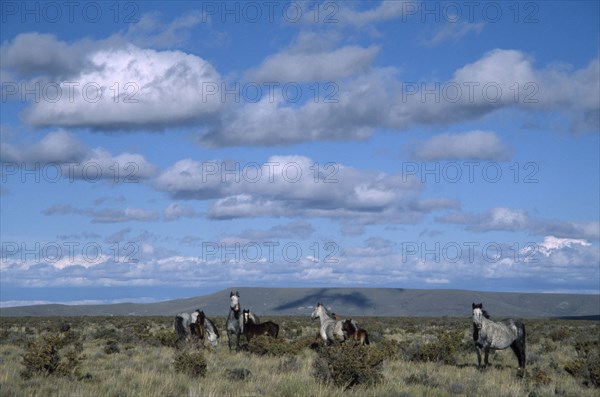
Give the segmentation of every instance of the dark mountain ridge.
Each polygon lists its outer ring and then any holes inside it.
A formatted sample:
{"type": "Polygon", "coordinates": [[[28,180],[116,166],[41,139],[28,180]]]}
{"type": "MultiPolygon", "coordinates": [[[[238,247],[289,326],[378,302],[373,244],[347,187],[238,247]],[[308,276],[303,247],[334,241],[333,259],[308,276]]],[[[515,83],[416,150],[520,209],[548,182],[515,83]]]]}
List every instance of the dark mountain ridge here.
{"type": "Polygon", "coordinates": [[[332,311],[343,316],[388,316],[457,317],[470,316],[472,302],[482,302],[493,317],[546,318],[600,318],[600,295],[535,293],[484,292],[476,291],[434,289],[430,290],[393,288],[262,288],[240,287],[220,291],[202,296],[151,303],[127,303],[96,305],[69,305],[53,304],[0,308],[0,316],[130,316],[170,316],[180,312],[191,312],[199,308],[211,316],[228,314],[229,294],[231,290],[240,292],[240,301],[243,308],[248,308],[259,315],[276,315],[309,316],[317,302],[321,302],[332,311]]]}

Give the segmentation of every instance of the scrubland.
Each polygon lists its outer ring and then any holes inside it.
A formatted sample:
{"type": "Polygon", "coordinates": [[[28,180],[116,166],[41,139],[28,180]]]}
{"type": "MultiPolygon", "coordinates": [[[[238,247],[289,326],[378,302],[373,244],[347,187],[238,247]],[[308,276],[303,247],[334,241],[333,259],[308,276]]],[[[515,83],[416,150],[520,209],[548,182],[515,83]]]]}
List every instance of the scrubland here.
{"type": "Polygon", "coordinates": [[[517,361],[510,349],[490,354],[490,368],[479,371],[472,336],[471,320],[467,318],[356,318],[369,333],[371,345],[362,346],[349,342],[324,346],[314,341],[320,323],[303,317],[268,317],[280,325],[279,340],[259,336],[249,344],[241,337],[242,350],[238,353],[228,351],[224,317],[211,317],[219,329],[222,338],[216,348],[196,342],[178,344],[171,317],[55,317],[51,318],[0,318],[0,396],[7,396],[260,396],[578,396],[597,396],[600,391],[600,324],[594,321],[524,320],[527,330],[527,367],[525,371],[517,370],[517,361]]]}

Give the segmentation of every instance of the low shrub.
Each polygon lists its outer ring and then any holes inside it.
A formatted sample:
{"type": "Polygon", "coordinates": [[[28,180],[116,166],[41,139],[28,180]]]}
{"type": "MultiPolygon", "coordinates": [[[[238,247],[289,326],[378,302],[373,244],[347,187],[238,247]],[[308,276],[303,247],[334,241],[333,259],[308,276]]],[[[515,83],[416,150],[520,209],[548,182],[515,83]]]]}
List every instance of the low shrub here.
{"type": "Polygon", "coordinates": [[[446,330],[438,333],[436,339],[426,342],[404,342],[399,344],[399,351],[405,360],[419,362],[441,362],[445,364],[456,364],[456,355],[461,352],[468,349],[472,349],[474,345],[471,341],[465,341],[462,330],[446,330]]]}
{"type": "Polygon", "coordinates": [[[343,344],[336,343],[330,346],[324,346],[318,350],[318,355],[313,365],[313,375],[317,381],[325,383],[331,383],[339,387],[350,388],[359,385],[365,385],[370,386],[379,383],[382,379],[383,361],[387,354],[383,351],[387,349],[378,349],[373,346],[364,346],[357,343],[348,342],[343,344]]]}
{"type": "Polygon", "coordinates": [[[280,357],[287,355],[297,355],[301,350],[310,345],[315,338],[307,337],[301,338],[292,342],[289,342],[283,339],[270,337],[271,336],[262,335],[251,340],[247,347],[249,352],[259,355],[268,355],[280,357]]]}
{"type": "Polygon", "coordinates": [[[113,340],[108,340],[105,345],[104,348],[104,352],[107,354],[113,354],[118,353],[120,352],[120,348],[117,341],[113,340]]]}
{"type": "Polygon", "coordinates": [[[568,362],[564,368],[567,372],[573,376],[581,379],[585,385],[591,386],[600,387],[600,341],[596,340],[589,340],[585,341],[580,341],[575,344],[575,348],[577,355],[575,359],[568,362]]]}
{"type": "Polygon", "coordinates": [[[23,368],[20,374],[22,378],[27,379],[37,375],[47,376],[51,375],[68,376],[80,378],[80,363],[82,358],[76,348],[74,347],[65,352],[62,356],[59,352],[60,346],[64,345],[60,334],[56,333],[50,333],[42,337],[31,340],[22,356],[22,362],[23,368]]]}
{"type": "Polygon", "coordinates": [[[190,376],[195,377],[205,377],[207,370],[207,364],[203,354],[201,351],[196,351],[190,352],[184,351],[180,351],[175,354],[174,359],[174,368],[176,372],[184,373],[190,376]]]}

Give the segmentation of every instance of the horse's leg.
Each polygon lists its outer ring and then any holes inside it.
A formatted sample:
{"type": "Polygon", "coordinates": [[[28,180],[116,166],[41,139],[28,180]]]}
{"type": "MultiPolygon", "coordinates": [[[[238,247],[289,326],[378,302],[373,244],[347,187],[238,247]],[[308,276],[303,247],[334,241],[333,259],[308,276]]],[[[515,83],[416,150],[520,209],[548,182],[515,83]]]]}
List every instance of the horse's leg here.
{"type": "Polygon", "coordinates": [[[489,346],[485,346],[487,347],[484,347],[484,368],[487,368],[489,364],[488,360],[489,350],[490,350],[489,346]]]}
{"type": "Polygon", "coordinates": [[[476,346],[476,350],[478,363],[478,368],[481,369],[481,346],[480,348],[477,344],[476,346]]]}
{"type": "Polygon", "coordinates": [[[240,333],[238,333],[240,332],[236,333],[236,352],[239,352],[239,347],[240,333]]]}
{"type": "Polygon", "coordinates": [[[228,338],[228,343],[229,351],[233,350],[232,349],[232,343],[231,336],[232,332],[228,330],[227,332],[228,338]]]}
{"type": "Polygon", "coordinates": [[[526,360],[525,355],[525,343],[524,339],[522,340],[517,340],[512,343],[514,344],[511,344],[511,348],[515,354],[518,360],[518,364],[520,369],[524,369],[526,360]]]}

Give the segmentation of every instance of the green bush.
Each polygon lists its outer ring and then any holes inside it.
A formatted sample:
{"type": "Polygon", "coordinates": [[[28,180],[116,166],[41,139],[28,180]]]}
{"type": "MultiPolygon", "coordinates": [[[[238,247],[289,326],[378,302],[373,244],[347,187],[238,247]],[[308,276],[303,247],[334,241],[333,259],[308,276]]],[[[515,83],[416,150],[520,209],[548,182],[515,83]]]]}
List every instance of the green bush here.
{"type": "Polygon", "coordinates": [[[249,352],[259,355],[269,355],[279,357],[287,355],[297,355],[301,350],[310,345],[314,338],[308,337],[301,338],[293,342],[289,342],[283,339],[270,337],[271,336],[262,335],[251,339],[251,340],[247,347],[249,352]]]}
{"type": "Polygon", "coordinates": [[[382,379],[383,361],[387,354],[384,349],[378,349],[373,346],[365,346],[355,343],[351,343],[339,344],[338,343],[320,348],[316,359],[313,365],[313,375],[317,381],[325,383],[331,383],[339,387],[350,388],[359,385],[365,385],[370,386],[379,383],[382,379]]]}
{"type": "Polygon", "coordinates": [[[438,333],[435,340],[427,342],[404,342],[399,345],[400,352],[405,359],[409,361],[422,362],[441,362],[445,364],[456,364],[456,354],[467,349],[472,349],[474,345],[471,341],[464,341],[463,331],[459,330],[446,330],[438,333]]]}
{"type": "Polygon", "coordinates": [[[80,376],[80,364],[81,358],[75,346],[60,356],[59,350],[64,344],[60,335],[56,333],[50,333],[42,337],[38,338],[30,342],[22,356],[22,362],[23,368],[20,374],[22,378],[28,379],[36,375],[49,376],[49,375],[70,376],[77,378],[80,376]]]}
{"type": "Polygon", "coordinates": [[[565,370],[574,377],[581,378],[584,384],[591,386],[600,387],[600,342],[597,340],[578,341],[575,345],[575,349],[577,353],[577,357],[565,365],[565,370]]]}
{"type": "Polygon", "coordinates": [[[206,361],[202,352],[198,351],[189,352],[185,351],[180,351],[175,354],[174,359],[174,367],[175,371],[186,374],[193,377],[205,377],[207,370],[207,365],[206,361]]]}
{"type": "Polygon", "coordinates": [[[105,345],[104,347],[104,351],[106,354],[110,354],[119,353],[120,351],[119,345],[118,345],[117,341],[113,340],[108,340],[105,345]]]}

